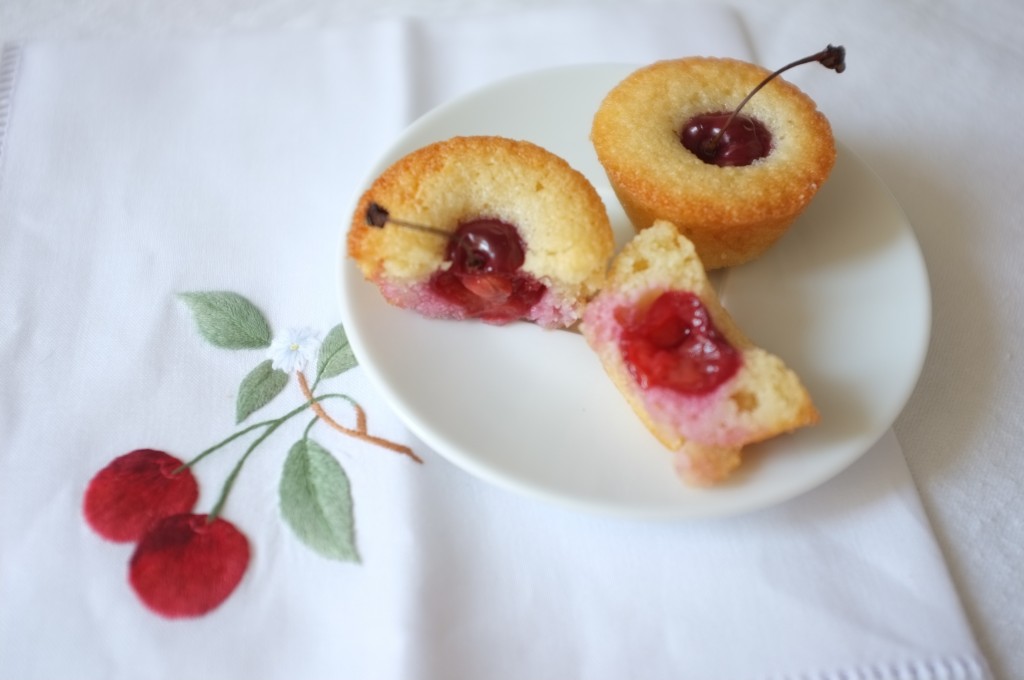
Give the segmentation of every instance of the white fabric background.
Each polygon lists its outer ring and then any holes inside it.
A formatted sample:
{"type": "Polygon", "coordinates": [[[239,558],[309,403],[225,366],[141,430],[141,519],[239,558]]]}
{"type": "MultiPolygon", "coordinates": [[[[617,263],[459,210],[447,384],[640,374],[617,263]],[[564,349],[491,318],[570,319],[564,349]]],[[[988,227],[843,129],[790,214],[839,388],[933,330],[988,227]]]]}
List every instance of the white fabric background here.
{"type": "MultiPolygon", "coordinates": [[[[1021,619],[1018,580],[1013,571],[1021,550],[1015,449],[1021,439],[1020,420],[1013,406],[1023,380],[1010,340],[1020,334],[1019,272],[1012,243],[1020,213],[1011,171],[1021,142],[1013,136],[963,135],[977,119],[977,101],[987,101],[995,111],[1016,111],[1020,94],[1003,85],[1021,71],[1020,48],[1011,41],[1020,19],[1011,3],[990,4],[979,10],[967,3],[905,4],[890,8],[877,3],[839,5],[835,3],[744,3],[744,15],[762,62],[774,65],[826,40],[844,43],[865,65],[844,75],[857,96],[822,89],[821,101],[841,136],[884,176],[916,225],[932,275],[936,314],[934,340],[922,383],[896,428],[983,642],[1004,669],[1018,668],[1021,619]]],[[[138,14],[109,5],[50,16],[37,7],[20,26],[26,36],[52,25],[55,33],[169,31],[208,26],[308,25],[342,18],[314,3],[303,7],[268,4],[248,13],[223,4],[220,13],[183,6],[177,13],[138,14]]],[[[93,328],[69,327],[70,338],[51,346],[52,337],[17,337],[23,357],[46,358],[31,365],[34,375],[49,365],[43,382],[26,375],[7,382],[20,394],[49,399],[50,390],[86,395],[96,388],[87,381],[60,383],[55,377],[76,375],[65,366],[89,361],[103,345],[98,338],[82,345],[74,341],[100,330],[125,347],[146,347],[123,328],[109,330],[122,311],[106,309],[106,317],[85,319],[93,328]]],[[[277,327],[330,317],[332,300],[289,299],[287,304],[270,304],[274,278],[254,276],[246,294],[263,303],[277,327]]],[[[166,375],[177,359],[140,370],[130,365],[109,367],[111,384],[157,376],[189,388],[205,384],[225,368],[224,359],[211,356],[204,372],[191,377],[166,375]]],[[[54,256],[61,269],[73,271],[94,245],[80,236],[70,240],[73,248],[47,250],[43,233],[25,242],[36,252],[54,256]]],[[[170,337],[173,352],[204,350],[181,318],[148,335],[170,337]]],[[[63,292],[48,298],[41,288],[33,293],[41,302],[33,308],[66,314],[71,323],[77,308],[63,292]]],[[[160,408],[154,403],[146,425],[156,438],[180,427],[162,422],[158,414],[181,408],[177,398],[160,408]]],[[[321,135],[298,139],[316,163],[336,163],[321,135]]],[[[51,421],[80,421],[83,404],[40,410],[51,421]]],[[[195,271],[213,272],[224,258],[213,252],[196,254],[195,271]]],[[[109,234],[111,249],[129,252],[148,238],[141,233],[126,240],[109,234]]],[[[91,208],[88,194],[62,197],[70,210],[91,208]]],[[[6,423],[17,422],[25,403],[4,403],[6,423]]],[[[38,449],[53,448],[57,434],[39,427],[38,449]]],[[[39,478],[59,472],[51,467],[37,466],[17,472],[39,478]]],[[[118,399],[112,399],[104,422],[122,418],[118,399]]],[[[360,137],[356,155],[374,154],[373,141],[360,137]]],[[[75,505],[80,484],[68,483],[65,502],[75,505]]],[[[321,248],[309,247],[310,263],[330,255],[321,248]]],[[[421,11],[423,7],[397,4],[376,10],[421,11]]],[[[137,269],[146,273],[162,262],[154,255],[137,269]]],[[[387,124],[402,122],[402,113],[380,112],[387,124]]],[[[73,158],[80,154],[73,144],[53,146],[73,158]]],[[[268,226],[287,216],[284,209],[266,216],[268,226]]],[[[68,583],[55,594],[75,595],[78,584],[68,583]]],[[[186,158],[177,158],[171,165],[194,173],[186,158]]],[[[373,499],[373,481],[354,480],[373,499]]],[[[277,511],[269,511],[262,526],[275,526],[277,511]]],[[[125,446],[137,446],[140,437],[124,433],[125,446]]],[[[182,285],[196,287],[195,277],[180,273],[182,285]]],[[[90,295],[101,302],[106,289],[100,284],[90,295]]],[[[308,112],[294,114],[299,124],[311,123],[308,112]]],[[[209,437],[196,432],[194,446],[207,444],[209,437]]],[[[793,79],[804,83],[818,76],[800,73],[793,79]]],[[[80,435],[76,443],[88,450],[91,439],[80,435]]],[[[50,172],[62,165],[58,156],[48,161],[50,172]]],[[[271,186],[278,177],[264,177],[260,186],[271,186]]],[[[162,319],[174,319],[175,310],[164,310],[162,319]]],[[[322,205],[325,217],[336,205],[322,205]]],[[[233,283],[227,276],[210,284],[233,283]]],[[[222,218],[238,217],[225,208],[222,218]]],[[[92,535],[74,539],[87,544],[92,535]]]]}

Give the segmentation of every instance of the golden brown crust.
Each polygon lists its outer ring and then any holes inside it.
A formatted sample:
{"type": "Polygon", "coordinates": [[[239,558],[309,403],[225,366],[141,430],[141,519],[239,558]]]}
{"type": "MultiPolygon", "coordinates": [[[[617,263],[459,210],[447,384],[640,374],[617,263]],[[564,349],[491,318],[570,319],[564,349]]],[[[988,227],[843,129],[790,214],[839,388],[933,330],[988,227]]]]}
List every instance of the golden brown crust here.
{"type": "Polygon", "coordinates": [[[744,167],[720,167],[704,163],[681,144],[678,133],[689,119],[698,114],[732,110],[769,72],[759,66],[732,59],[694,57],[658,62],[638,70],[622,81],[606,97],[592,121],[591,140],[616,194],[636,229],[643,229],[659,218],[673,222],[695,245],[707,269],[736,265],[754,258],[777,240],[808,204],[829,175],[837,152],[829,123],[810,98],[789,82],[776,77],[746,104],[742,112],[762,122],[772,135],[773,149],[768,156],[744,167]]]}
{"type": "Polygon", "coordinates": [[[443,265],[445,239],[408,229],[367,227],[364,216],[371,200],[385,207],[394,218],[430,225],[452,233],[461,222],[485,216],[515,225],[528,249],[522,270],[569,294],[590,298],[603,283],[605,269],[614,249],[614,238],[603,202],[587,179],[561,158],[533,143],[491,136],[456,137],[432,144],[406,155],[384,171],[361,198],[352,217],[347,243],[349,252],[368,279],[404,284],[423,280],[443,265]]]}

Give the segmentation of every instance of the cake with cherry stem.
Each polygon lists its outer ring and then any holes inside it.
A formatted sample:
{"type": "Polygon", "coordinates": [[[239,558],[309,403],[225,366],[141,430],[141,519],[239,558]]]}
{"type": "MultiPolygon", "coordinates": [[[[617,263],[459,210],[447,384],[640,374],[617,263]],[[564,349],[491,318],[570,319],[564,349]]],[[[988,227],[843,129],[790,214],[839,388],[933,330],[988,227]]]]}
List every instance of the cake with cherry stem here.
{"type": "Polygon", "coordinates": [[[353,214],[347,240],[348,254],[355,260],[365,278],[375,283],[388,303],[434,318],[458,320],[478,319],[495,325],[523,319],[548,328],[568,328],[578,321],[587,302],[603,285],[607,264],[614,250],[614,237],[603,202],[589,181],[560,157],[533,143],[494,136],[455,137],[417,149],[388,167],[363,194],[353,214]]]}
{"type": "Polygon", "coordinates": [[[840,73],[845,69],[845,49],[831,46],[771,73],[757,65],[729,58],[692,57],[662,61],[638,69],[615,86],[604,98],[592,121],[591,140],[618,200],[636,229],[643,229],[660,219],[672,222],[693,244],[707,269],[736,266],[760,256],[784,234],[829,177],[837,154],[831,126],[810,97],[777,75],[796,65],[816,61],[840,73]]]}
{"type": "Polygon", "coordinates": [[[743,333],[719,302],[692,243],[670,222],[658,221],[635,236],[612,262],[606,287],[588,304],[580,329],[613,382],[651,433],[674,454],[675,469],[687,484],[706,486],[723,482],[740,464],[743,447],[816,423],[820,416],[799,377],[776,356],[758,347],[743,333]]]}

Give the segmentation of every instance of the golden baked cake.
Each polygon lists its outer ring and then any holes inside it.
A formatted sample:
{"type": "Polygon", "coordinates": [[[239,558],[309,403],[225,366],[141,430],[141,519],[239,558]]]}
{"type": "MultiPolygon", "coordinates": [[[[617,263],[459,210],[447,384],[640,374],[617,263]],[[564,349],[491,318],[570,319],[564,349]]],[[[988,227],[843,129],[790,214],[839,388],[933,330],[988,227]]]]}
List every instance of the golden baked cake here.
{"type": "MultiPolygon", "coordinates": [[[[757,257],[780,238],[810,202],[829,175],[837,154],[830,124],[808,96],[782,78],[774,78],[752,97],[720,138],[716,135],[736,108],[770,73],[761,67],[735,59],[692,57],[654,63],[631,74],[607,94],[593,120],[590,138],[620,203],[637,230],[645,228],[660,218],[671,222],[693,242],[707,270],[737,265],[757,257]]],[[[842,52],[838,56],[838,64],[825,64],[842,72],[842,52]]]]}
{"type": "Polygon", "coordinates": [[[756,346],[744,335],[718,301],[693,246],[670,222],[658,221],[635,236],[612,262],[607,285],[588,305],[580,328],[601,361],[605,370],[645,425],[675,455],[675,467],[684,480],[695,485],[710,485],[722,481],[739,465],[742,447],[819,421],[818,413],[800,379],[779,358],[756,346]]]}
{"type": "Polygon", "coordinates": [[[375,282],[388,302],[433,318],[478,319],[498,325],[522,318],[548,328],[568,327],[577,322],[587,301],[601,288],[615,241],[603,202],[587,179],[558,156],[532,143],[491,136],[457,137],[418,149],[387,168],[362,196],[353,215],[347,242],[348,252],[368,280],[375,282]]]}

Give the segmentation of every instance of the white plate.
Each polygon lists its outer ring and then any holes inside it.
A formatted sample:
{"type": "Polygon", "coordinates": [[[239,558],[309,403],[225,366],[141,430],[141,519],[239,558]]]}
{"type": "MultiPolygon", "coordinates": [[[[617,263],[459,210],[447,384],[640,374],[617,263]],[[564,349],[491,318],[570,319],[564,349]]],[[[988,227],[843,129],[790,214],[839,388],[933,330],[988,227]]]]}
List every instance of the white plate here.
{"type": "MultiPolygon", "coordinates": [[[[476,322],[433,321],[389,306],[343,254],[340,273],[343,320],[359,363],[407,426],[430,447],[466,470],[502,486],[590,509],[647,518],[700,517],[746,512],[786,500],[831,479],[869,449],[891,425],[912,392],[923,362],[930,332],[930,297],[926,272],[915,236],[900,208],[879,178],[842,145],[832,176],[785,238],[756,262],[729,271],[723,282],[723,302],[754,342],[779,355],[801,375],[822,415],[821,424],[747,449],[741,469],[726,485],[704,490],[682,486],[673,472],[670,454],[646,431],[608,379],[581,336],[522,323],[499,328],[476,322]]],[[[457,135],[494,134],[530,140],[561,156],[590,179],[606,202],[620,245],[633,233],[588,142],[591,119],[604,95],[635,67],[620,65],[592,65],[548,70],[499,82],[434,110],[412,125],[368,174],[367,184],[402,155],[429,143],[457,135]]]]}

